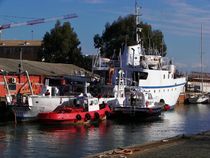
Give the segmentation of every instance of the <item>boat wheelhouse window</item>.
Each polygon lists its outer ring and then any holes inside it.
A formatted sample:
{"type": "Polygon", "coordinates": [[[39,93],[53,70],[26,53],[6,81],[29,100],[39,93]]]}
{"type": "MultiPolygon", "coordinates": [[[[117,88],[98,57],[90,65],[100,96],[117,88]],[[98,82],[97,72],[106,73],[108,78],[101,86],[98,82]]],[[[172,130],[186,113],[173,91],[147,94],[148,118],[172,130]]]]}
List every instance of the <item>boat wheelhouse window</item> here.
{"type": "Polygon", "coordinates": [[[9,90],[15,90],[16,92],[16,84],[14,83],[9,83],[8,86],[9,90]]]}
{"type": "Polygon", "coordinates": [[[165,79],[165,73],[163,76],[163,79],[165,79]]]}
{"type": "Polygon", "coordinates": [[[98,104],[98,100],[94,100],[94,104],[97,105],[98,104]]]}
{"type": "Polygon", "coordinates": [[[133,72],[133,80],[137,82],[141,79],[142,80],[146,80],[148,76],[148,73],[146,72],[133,72]]]}

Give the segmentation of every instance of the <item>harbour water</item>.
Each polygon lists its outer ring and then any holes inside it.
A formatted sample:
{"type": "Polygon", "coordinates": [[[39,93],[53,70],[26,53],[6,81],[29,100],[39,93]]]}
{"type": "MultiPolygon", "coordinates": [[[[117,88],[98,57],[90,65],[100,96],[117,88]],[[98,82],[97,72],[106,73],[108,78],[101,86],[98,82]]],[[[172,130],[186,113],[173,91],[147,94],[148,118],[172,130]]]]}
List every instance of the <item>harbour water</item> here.
{"type": "Polygon", "coordinates": [[[36,123],[32,124],[20,124],[14,125],[13,123],[0,125],[0,157],[5,158],[10,157],[8,158],[29,157],[31,158],[36,157],[47,157],[51,158],[55,157],[70,158],[79,158],[120,147],[123,147],[137,144],[141,144],[166,138],[182,134],[193,134],[208,130],[210,130],[210,105],[202,104],[196,105],[177,105],[173,111],[169,111],[164,113],[161,119],[155,121],[126,123],[109,120],[103,122],[97,125],[85,126],[64,126],[60,127],[56,126],[47,127],[36,123]]]}

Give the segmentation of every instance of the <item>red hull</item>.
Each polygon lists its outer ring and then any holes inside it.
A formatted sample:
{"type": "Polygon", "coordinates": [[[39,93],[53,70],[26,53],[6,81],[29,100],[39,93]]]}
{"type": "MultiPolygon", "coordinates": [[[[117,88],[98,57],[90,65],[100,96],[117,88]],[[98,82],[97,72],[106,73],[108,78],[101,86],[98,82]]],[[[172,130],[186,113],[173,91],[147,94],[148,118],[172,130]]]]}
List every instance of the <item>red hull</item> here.
{"type": "Polygon", "coordinates": [[[83,124],[98,121],[105,119],[107,118],[105,117],[111,113],[111,111],[108,105],[105,105],[105,107],[100,109],[100,110],[88,112],[89,111],[85,111],[81,108],[74,108],[60,109],[59,111],[40,113],[38,115],[38,119],[41,123],[50,124],[83,124]]]}

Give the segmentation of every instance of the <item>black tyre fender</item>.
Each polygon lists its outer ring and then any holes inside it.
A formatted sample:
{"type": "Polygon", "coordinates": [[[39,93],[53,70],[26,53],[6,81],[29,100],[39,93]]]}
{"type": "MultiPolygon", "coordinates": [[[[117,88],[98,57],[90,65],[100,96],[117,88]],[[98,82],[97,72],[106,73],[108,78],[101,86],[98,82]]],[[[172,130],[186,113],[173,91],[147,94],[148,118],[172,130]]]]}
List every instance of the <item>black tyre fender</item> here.
{"type": "Polygon", "coordinates": [[[80,114],[77,114],[76,117],[76,119],[80,121],[82,118],[80,114]]]}
{"type": "Polygon", "coordinates": [[[91,120],[91,115],[88,113],[85,114],[85,119],[87,120],[91,120]]]}
{"type": "Polygon", "coordinates": [[[94,115],[94,119],[96,120],[100,118],[100,116],[98,112],[95,112],[94,115]]]}

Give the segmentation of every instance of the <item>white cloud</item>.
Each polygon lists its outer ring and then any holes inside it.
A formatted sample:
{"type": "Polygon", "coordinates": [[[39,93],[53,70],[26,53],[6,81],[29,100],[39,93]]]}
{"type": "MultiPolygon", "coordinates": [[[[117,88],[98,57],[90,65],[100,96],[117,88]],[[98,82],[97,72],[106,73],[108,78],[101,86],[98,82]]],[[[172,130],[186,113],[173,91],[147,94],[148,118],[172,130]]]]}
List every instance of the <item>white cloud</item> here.
{"type": "Polygon", "coordinates": [[[194,3],[195,4],[182,0],[162,0],[163,4],[163,8],[162,6],[161,11],[157,8],[157,10],[151,9],[152,10],[146,9],[146,16],[145,18],[150,21],[156,26],[164,30],[170,31],[170,33],[172,33],[180,35],[192,35],[199,35],[200,31],[200,27],[202,23],[203,25],[203,33],[210,34],[210,6],[208,5],[204,5],[202,6],[203,3],[199,1],[199,3],[202,5],[198,6],[194,3]]]}

